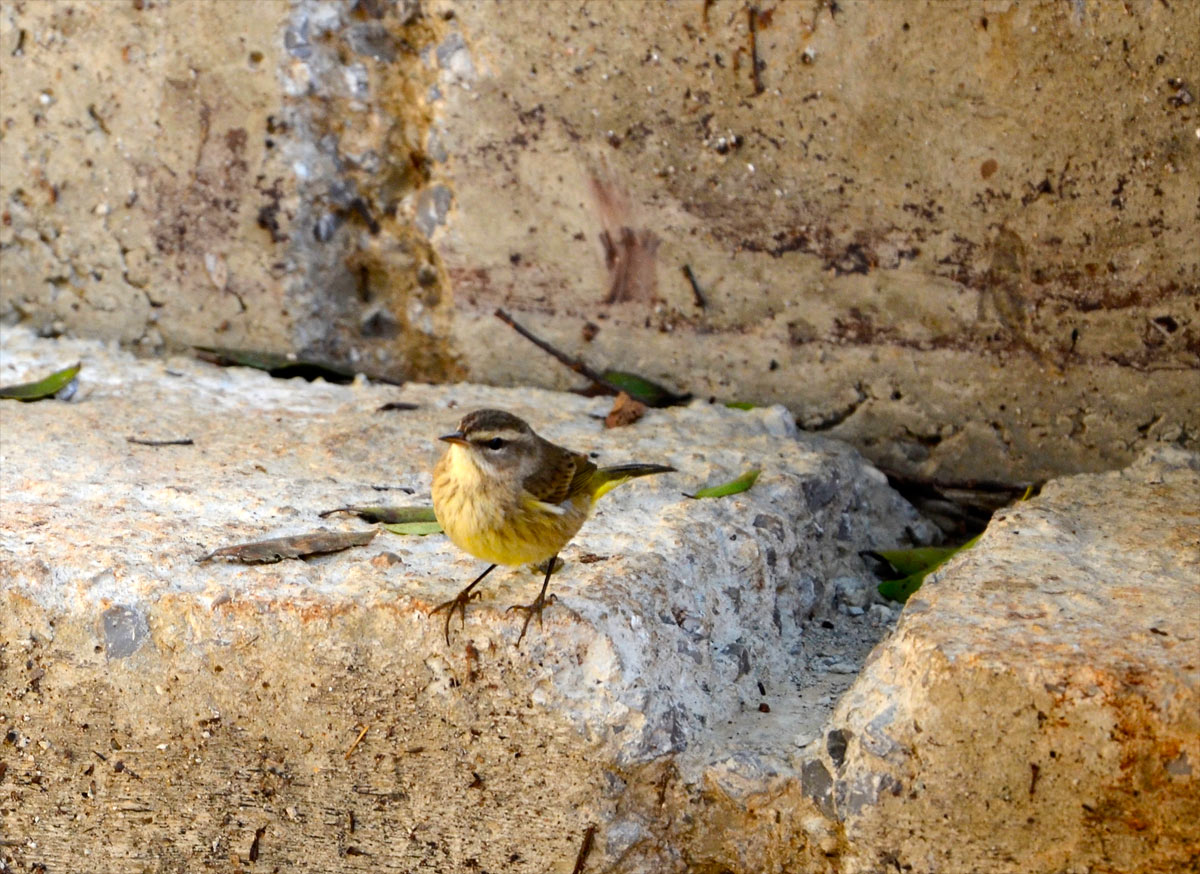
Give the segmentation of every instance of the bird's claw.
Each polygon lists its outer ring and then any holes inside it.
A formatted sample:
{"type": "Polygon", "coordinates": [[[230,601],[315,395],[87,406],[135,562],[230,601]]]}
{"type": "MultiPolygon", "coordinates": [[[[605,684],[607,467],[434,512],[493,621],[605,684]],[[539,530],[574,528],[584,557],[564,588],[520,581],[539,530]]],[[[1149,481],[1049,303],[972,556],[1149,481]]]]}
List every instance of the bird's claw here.
{"type": "Polygon", "coordinates": [[[447,612],[444,630],[447,646],[450,646],[449,627],[456,608],[460,614],[462,627],[465,628],[465,612],[467,604],[472,600],[480,597],[481,593],[477,591],[472,591],[468,588],[458,594],[455,598],[445,602],[433,608],[427,615],[431,616],[443,610],[447,612]]]}
{"type": "Polygon", "coordinates": [[[506,612],[519,611],[525,613],[525,619],[516,644],[518,648],[534,615],[538,616],[539,628],[544,624],[542,615],[544,608],[556,602],[557,598],[553,593],[547,599],[540,594],[531,604],[510,606],[506,612]]]}

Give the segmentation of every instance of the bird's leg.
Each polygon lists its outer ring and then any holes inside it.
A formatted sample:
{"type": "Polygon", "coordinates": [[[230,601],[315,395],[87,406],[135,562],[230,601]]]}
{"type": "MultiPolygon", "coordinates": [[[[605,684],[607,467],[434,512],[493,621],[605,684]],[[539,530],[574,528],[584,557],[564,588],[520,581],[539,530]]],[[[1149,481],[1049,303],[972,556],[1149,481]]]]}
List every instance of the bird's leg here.
{"type": "Polygon", "coordinates": [[[445,634],[447,646],[449,646],[449,627],[453,614],[457,608],[459,612],[465,629],[465,607],[472,598],[480,596],[478,592],[473,593],[473,589],[498,565],[492,564],[452,599],[439,605],[429,612],[430,616],[443,610],[447,611],[445,626],[445,634]]]}
{"type": "Polygon", "coordinates": [[[557,554],[548,560],[546,564],[546,572],[542,588],[535,601],[527,605],[512,605],[506,612],[515,610],[526,613],[526,617],[516,645],[518,648],[531,620],[535,614],[539,621],[539,628],[542,624],[542,613],[545,606],[554,602],[555,596],[551,596],[548,601],[545,597],[549,582],[557,560],[557,554]]]}

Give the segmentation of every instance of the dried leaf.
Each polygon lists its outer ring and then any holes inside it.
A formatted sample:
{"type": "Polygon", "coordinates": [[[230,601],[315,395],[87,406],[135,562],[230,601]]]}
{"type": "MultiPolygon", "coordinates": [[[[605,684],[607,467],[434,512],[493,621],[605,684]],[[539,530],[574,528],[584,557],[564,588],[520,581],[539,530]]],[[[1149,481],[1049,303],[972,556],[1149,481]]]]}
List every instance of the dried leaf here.
{"type": "MultiPolygon", "coordinates": [[[[337,363],[274,353],[211,347],[194,347],[198,358],[220,366],[244,366],[266,371],[272,376],[278,378],[290,378],[299,377],[309,381],[320,378],[330,383],[345,384],[352,382],[357,372],[337,363]]],[[[395,380],[379,374],[366,374],[375,381],[394,383],[395,380]]]]}
{"type": "Polygon", "coordinates": [[[39,381],[4,387],[0,387],[0,398],[27,401],[34,401],[54,396],[71,384],[81,369],[81,362],[73,366],[57,371],[39,381]]]}
{"type": "Polygon", "coordinates": [[[605,418],[604,423],[606,428],[612,428],[628,426],[638,421],[645,413],[648,407],[643,403],[634,399],[625,392],[621,392],[615,400],[612,408],[605,418]]]}
{"type": "Polygon", "coordinates": [[[737,478],[724,484],[701,489],[692,494],[684,493],[685,497],[697,499],[704,498],[717,498],[741,493],[750,489],[755,483],[761,472],[759,469],[750,469],[737,478]]]}
{"type": "Polygon", "coordinates": [[[433,508],[428,506],[418,507],[394,507],[353,505],[334,509],[322,512],[318,515],[322,518],[338,513],[347,513],[356,515],[368,522],[396,524],[419,522],[435,522],[436,518],[433,508]]]}
{"type": "Polygon", "coordinates": [[[438,521],[415,521],[395,524],[384,524],[382,527],[395,534],[402,535],[418,535],[422,536],[432,534],[440,533],[444,530],[438,521]]]}
{"type": "Polygon", "coordinates": [[[316,532],[236,545],[217,549],[197,559],[201,562],[220,557],[248,563],[272,563],[287,559],[334,552],[369,543],[378,533],[377,529],[352,532],[330,532],[323,529],[316,532]]]}

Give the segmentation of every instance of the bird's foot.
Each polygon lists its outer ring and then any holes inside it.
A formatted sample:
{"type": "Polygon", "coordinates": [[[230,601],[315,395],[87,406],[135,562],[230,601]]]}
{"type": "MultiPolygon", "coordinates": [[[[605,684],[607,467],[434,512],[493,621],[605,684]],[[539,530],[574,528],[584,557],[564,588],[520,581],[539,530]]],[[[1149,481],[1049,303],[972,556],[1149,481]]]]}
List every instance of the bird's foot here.
{"type": "Polygon", "coordinates": [[[536,615],[540,628],[543,624],[542,615],[543,609],[558,600],[553,593],[547,598],[542,592],[530,605],[512,605],[506,612],[518,611],[525,613],[525,618],[516,646],[519,647],[532,618],[536,615]]]}
{"type": "Polygon", "coordinates": [[[450,643],[449,630],[453,614],[457,610],[460,614],[462,625],[465,629],[465,612],[467,604],[472,600],[480,597],[480,592],[472,591],[474,584],[460,591],[456,597],[437,606],[430,611],[429,616],[445,610],[447,615],[444,628],[447,647],[450,643]]]}

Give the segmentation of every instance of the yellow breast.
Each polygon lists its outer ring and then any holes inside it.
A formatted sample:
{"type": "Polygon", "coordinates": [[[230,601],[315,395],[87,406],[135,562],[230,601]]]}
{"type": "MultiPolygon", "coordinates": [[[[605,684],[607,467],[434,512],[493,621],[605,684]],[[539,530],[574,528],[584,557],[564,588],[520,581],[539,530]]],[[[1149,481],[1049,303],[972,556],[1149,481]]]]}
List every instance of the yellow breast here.
{"type": "Polygon", "coordinates": [[[460,447],[451,446],[435,467],[432,492],[435,515],[453,543],[473,556],[489,562],[510,565],[541,562],[556,554],[577,532],[587,517],[591,503],[591,495],[579,494],[574,500],[552,507],[540,503],[513,486],[486,476],[460,447]]]}

